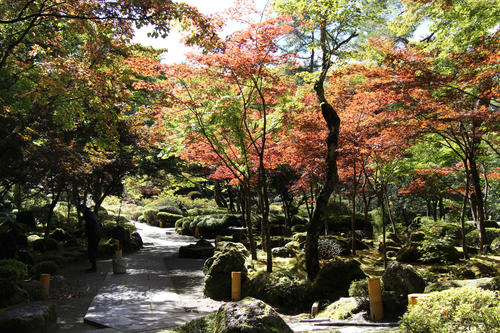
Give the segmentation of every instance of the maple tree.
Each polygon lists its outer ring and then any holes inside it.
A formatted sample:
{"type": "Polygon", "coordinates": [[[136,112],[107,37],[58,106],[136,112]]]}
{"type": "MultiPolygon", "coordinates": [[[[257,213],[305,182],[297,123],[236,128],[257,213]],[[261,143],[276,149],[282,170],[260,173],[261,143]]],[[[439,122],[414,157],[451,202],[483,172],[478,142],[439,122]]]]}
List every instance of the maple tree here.
{"type": "MultiPolygon", "coordinates": [[[[284,17],[272,17],[250,25],[247,29],[236,31],[220,42],[219,48],[199,55],[191,55],[189,64],[168,66],[153,65],[149,68],[157,66],[163,77],[152,83],[140,83],[135,87],[154,90],[159,88],[164,92],[162,98],[157,117],[160,128],[171,132],[168,125],[180,120],[189,125],[181,129],[186,140],[187,149],[180,155],[187,159],[217,166],[212,177],[220,179],[230,179],[241,186],[245,195],[245,218],[253,257],[256,258],[250,215],[250,187],[256,187],[262,218],[263,246],[267,251],[267,270],[272,272],[272,260],[268,220],[269,216],[268,181],[267,169],[271,166],[266,158],[269,147],[269,135],[279,123],[279,113],[276,108],[280,98],[290,87],[290,83],[281,77],[279,67],[288,62],[290,58],[288,54],[281,54],[276,45],[277,40],[287,33],[289,29],[284,17]],[[163,117],[169,118],[166,129],[163,117]]],[[[243,21],[240,12],[235,10],[231,13],[236,20],[243,21]]],[[[258,14],[250,8],[251,14],[258,14]]]]}

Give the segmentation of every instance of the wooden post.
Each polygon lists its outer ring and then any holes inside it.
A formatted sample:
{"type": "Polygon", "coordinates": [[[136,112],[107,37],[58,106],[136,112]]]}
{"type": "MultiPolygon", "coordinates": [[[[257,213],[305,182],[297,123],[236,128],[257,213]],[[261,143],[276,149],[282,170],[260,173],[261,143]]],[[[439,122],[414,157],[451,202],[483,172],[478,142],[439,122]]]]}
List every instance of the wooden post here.
{"type": "Polygon", "coordinates": [[[116,239],[115,242],[115,249],[118,250],[120,249],[120,241],[116,239]]]}
{"type": "Polygon", "coordinates": [[[197,226],[195,229],[195,238],[199,238],[199,229],[197,226]]]}
{"type": "Polygon", "coordinates": [[[159,227],[162,228],[163,228],[163,221],[160,221],[159,223],[159,227]]]}
{"type": "Polygon", "coordinates": [[[241,272],[232,272],[231,275],[232,284],[232,288],[231,295],[232,301],[239,301],[241,298],[241,272]]]}
{"type": "Polygon", "coordinates": [[[220,242],[221,242],[221,235],[217,235],[216,238],[215,243],[216,241],[216,244],[220,242]]]}
{"type": "Polygon", "coordinates": [[[383,308],[381,288],[380,282],[380,278],[368,278],[368,286],[370,306],[370,315],[371,319],[375,321],[379,321],[383,319],[384,314],[383,313],[383,308]]]}
{"type": "Polygon", "coordinates": [[[43,294],[44,294],[47,298],[49,294],[50,280],[50,274],[41,274],[40,277],[40,281],[42,285],[43,294]]]}

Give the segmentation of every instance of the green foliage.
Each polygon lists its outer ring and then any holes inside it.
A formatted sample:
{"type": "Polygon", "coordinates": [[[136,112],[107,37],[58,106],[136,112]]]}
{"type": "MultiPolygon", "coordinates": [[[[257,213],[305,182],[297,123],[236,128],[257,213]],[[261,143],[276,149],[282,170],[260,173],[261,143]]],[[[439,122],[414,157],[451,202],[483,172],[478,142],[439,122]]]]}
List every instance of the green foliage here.
{"type": "Polygon", "coordinates": [[[28,270],[27,265],[17,260],[13,259],[0,259],[0,279],[5,279],[13,281],[20,281],[27,278],[28,274],[28,270]]]}
{"type": "Polygon", "coordinates": [[[428,263],[437,262],[446,263],[459,261],[460,256],[454,245],[460,244],[461,226],[457,223],[452,223],[442,219],[435,221],[430,218],[420,217],[419,229],[424,233],[424,239],[418,248],[421,255],[421,260],[428,263]]]}
{"type": "Polygon", "coordinates": [[[420,333],[433,332],[494,332],[500,330],[500,303],[495,292],[484,290],[477,288],[464,287],[462,288],[456,288],[434,293],[426,297],[419,299],[416,305],[411,306],[402,318],[400,326],[402,332],[416,332],[420,333]]]}
{"type": "Polygon", "coordinates": [[[287,270],[277,270],[270,273],[261,271],[247,283],[245,294],[261,300],[282,311],[295,313],[308,310],[313,302],[313,297],[312,288],[310,282],[299,276],[287,270]]]}
{"type": "Polygon", "coordinates": [[[47,274],[54,275],[58,272],[59,268],[59,266],[53,261],[43,261],[36,264],[32,267],[32,274],[33,278],[38,280],[41,274],[47,274]]]}
{"type": "Polygon", "coordinates": [[[327,318],[331,320],[344,320],[350,318],[354,314],[362,310],[363,306],[359,303],[357,299],[349,298],[342,298],[329,305],[321,312],[317,316],[317,318],[327,318]]]}
{"type": "Polygon", "coordinates": [[[367,307],[369,303],[368,283],[368,279],[363,279],[361,280],[353,281],[349,287],[349,295],[350,297],[354,297],[357,301],[365,307],[367,307]]]}
{"type": "Polygon", "coordinates": [[[177,221],[183,217],[182,215],[169,213],[167,212],[160,212],[162,211],[158,212],[157,217],[158,221],[163,223],[163,227],[174,227],[176,222],[177,221]]]}

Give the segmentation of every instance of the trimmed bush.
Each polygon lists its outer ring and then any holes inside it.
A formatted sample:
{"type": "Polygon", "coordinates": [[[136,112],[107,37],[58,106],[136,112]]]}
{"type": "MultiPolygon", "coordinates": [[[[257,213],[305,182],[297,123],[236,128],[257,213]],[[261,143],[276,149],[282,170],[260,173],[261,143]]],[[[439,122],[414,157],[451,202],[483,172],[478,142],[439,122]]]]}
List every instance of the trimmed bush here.
{"type": "Polygon", "coordinates": [[[400,329],[404,332],[419,332],[424,333],[429,332],[498,332],[500,329],[500,303],[495,292],[484,290],[477,288],[463,287],[435,293],[419,300],[416,305],[411,306],[401,319],[400,329]]]}
{"type": "Polygon", "coordinates": [[[174,227],[177,220],[178,220],[184,217],[180,214],[175,214],[167,212],[162,212],[160,211],[157,215],[158,221],[163,223],[163,227],[174,227]]]}
{"type": "Polygon", "coordinates": [[[59,268],[59,266],[53,261],[42,261],[32,267],[32,274],[33,278],[37,280],[39,279],[41,274],[47,274],[54,275],[58,272],[59,268]]]}
{"type": "Polygon", "coordinates": [[[157,226],[159,226],[158,220],[157,216],[159,212],[157,209],[148,209],[144,211],[142,220],[146,223],[150,225],[157,226]]]}
{"type": "Polygon", "coordinates": [[[183,213],[181,209],[177,207],[173,206],[160,206],[159,208],[158,206],[158,211],[164,213],[168,213],[178,215],[183,215],[183,213]]]}
{"type": "Polygon", "coordinates": [[[16,282],[27,278],[28,272],[27,265],[17,260],[13,259],[0,259],[0,279],[5,279],[10,280],[16,282]]]}

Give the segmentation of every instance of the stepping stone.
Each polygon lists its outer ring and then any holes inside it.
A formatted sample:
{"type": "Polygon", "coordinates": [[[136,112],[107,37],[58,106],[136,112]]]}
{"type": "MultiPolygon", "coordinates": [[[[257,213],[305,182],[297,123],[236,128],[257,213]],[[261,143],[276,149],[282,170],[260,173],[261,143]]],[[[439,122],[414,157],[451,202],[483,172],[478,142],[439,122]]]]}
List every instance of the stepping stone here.
{"type": "Polygon", "coordinates": [[[5,310],[0,312],[0,332],[39,333],[49,332],[54,328],[55,328],[57,317],[55,304],[44,302],[31,302],[33,303],[17,305],[10,307],[5,310]]]}

